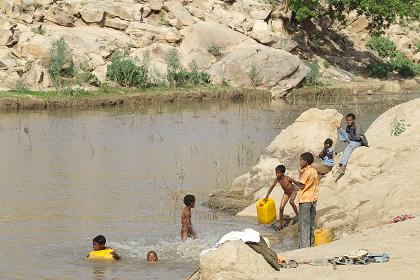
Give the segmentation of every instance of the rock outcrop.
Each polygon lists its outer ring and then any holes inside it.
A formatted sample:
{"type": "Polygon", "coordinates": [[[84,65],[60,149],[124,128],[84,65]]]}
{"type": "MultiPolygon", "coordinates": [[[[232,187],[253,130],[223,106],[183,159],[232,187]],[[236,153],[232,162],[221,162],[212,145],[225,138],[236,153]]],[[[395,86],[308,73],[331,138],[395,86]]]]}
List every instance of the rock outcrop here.
{"type": "Polygon", "coordinates": [[[241,241],[229,241],[224,244],[215,250],[208,253],[200,257],[200,280],[256,280],[265,279],[269,280],[279,279],[281,272],[275,271],[267,262],[263,257],[241,241]]]}
{"type": "Polygon", "coordinates": [[[282,164],[286,166],[289,170],[298,170],[297,162],[301,153],[306,152],[319,153],[320,147],[326,138],[336,139],[337,135],[336,126],[340,125],[343,116],[335,110],[331,109],[320,110],[320,109],[313,108],[306,111],[291,125],[282,131],[264,151],[260,157],[258,163],[247,173],[233,180],[231,187],[231,191],[238,192],[243,192],[245,196],[254,193],[261,188],[269,186],[273,182],[274,176],[274,169],[277,165],[282,164]]]}
{"type": "Polygon", "coordinates": [[[420,98],[395,106],[380,116],[370,127],[366,133],[370,146],[356,149],[353,153],[344,176],[336,182],[333,174],[329,174],[321,181],[320,190],[320,199],[318,207],[323,214],[319,218],[319,226],[332,228],[337,235],[341,232],[373,227],[387,223],[393,217],[400,214],[418,214],[420,207],[420,193],[415,190],[420,178],[420,171],[414,166],[420,156],[420,98]]]}
{"type": "MultiPolygon", "coordinates": [[[[261,78],[257,85],[264,89],[273,89],[273,95],[278,95],[294,87],[304,79],[308,71],[306,66],[299,58],[287,53],[296,47],[296,43],[288,37],[284,30],[280,32],[282,24],[280,18],[273,22],[271,16],[274,7],[268,3],[255,0],[239,0],[232,3],[210,0],[178,1],[171,0],[167,1],[106,0],[98,2],[91,0],[68,0],[56,1],[44,0],[34,1],[30,0],[24,1],[5,0],[0,2],[0,48],[6,47],[13,55],[13,60],[16,65],[26,65],[27,67],[10,67],[11,60],[2,55],[2,71],[8,71],[1,74],[4,89],[13,88],[14,78],[3,81],[8,76],[26,80],[26,86],[35,89],[45,89],[49,83],[40,83],[39,76],[33,73],[42,73],[43,78],[49,81],[49,71],[39,70],[48,68],[51,42],[63,37],[73,52],[73,59],[77,65],[89,65],[89,70],[101,80],[105,79],[104,70],[114,52],[119,51],[132,58],[142,57],[145,50],[149,50],[177,48],[181,55],[183,67],[187,67],[194,61],[201,71],[213,72],[212,77],[214,83],[225,81],[221,73],[236,86],[250,85],[249,72],[250,66],[254,63],[261,68],[261,78]],[[241,76],[236,75],[236,62],[242,59],[246,62],[240,68],[241,76]],[[260,25],[265,27],[264,33],[256,28],[260,25]],[[257,50],[262,50],[258,56],[253,53],[257,50]]],[[[151,64],[164,75],[166,64],[160,53],[157,57],[156,52],[151,57],[151,64]]]]}
{"type": "Polygon", "coordinates": [[[232,52],[211,67],[209,73],[217,84],[226,81],[230,84],[238,86],[256,86],[265,89],[269,89],[272,93],[272,97],[282,97],[285,92],[294,87],[308,74],[309,69],[306,65],[302,63],[298,57],[292,55],[286,51],[275,49],[261,45],[254,44],[250,46],[244,47],[232,52]]]}
{"type": "MultiPolygon", "coordinates": [[[[420,174],[417,170],[415,164],[420,156],[420,98],[395,106],[377,118],[366,132],[370,147],[359,147],[352,154],[344,176],[337,180],[337,172],[328,173],[320,182],[320,196],[317,207],[318,213],[318,226],[332,229],[336,237],[345,232],[357,231],[386,224],[396,215],[405,214],[418,215],[420,208],[420,194],[415,190],[420,178],[420,174]]],[[[234,180],[232,184],[232,190],[252,193],[260,187],[268,187],[274,176],[273,167],[281,162],[298,162],[292,155],[299,155],[298,150],[304,147],[310,151],[315,152],[323,136],[319,135],[305,138],[311,143],[303,143],[301,138],[295,136],[307,131],[319,131],[336,140],[335,134],[330,131],[333,120],[340,121],[342,115],[332,118],[322,124],[323,128],[311,123],[310,130],[306,129],[304,124],[299,124],[303,114],[296,122],[284,130],[263,153],[258,164],[248,173],[234,180]]],[[[256,216],[255,203],[237,214],[240,216],[256,216]]],[[[281,199],[282,192],[280,188],[275,188],[271,196],[277,201],[281,199]]],[[[265,194],[268,188],[263,188],[255,193],[255,198],[262,198],[265,194]]],[[[285,207],[287,214],[292,214],[289,207],[285,207]]],[[[318,109],[312,109],[304,113],[306,116],[310,112],[318,109]]],[[[292,177],[299,174],[291,172],[292,177]]],[[[293,169],[299,168],[295,165],[293,169]]]]}

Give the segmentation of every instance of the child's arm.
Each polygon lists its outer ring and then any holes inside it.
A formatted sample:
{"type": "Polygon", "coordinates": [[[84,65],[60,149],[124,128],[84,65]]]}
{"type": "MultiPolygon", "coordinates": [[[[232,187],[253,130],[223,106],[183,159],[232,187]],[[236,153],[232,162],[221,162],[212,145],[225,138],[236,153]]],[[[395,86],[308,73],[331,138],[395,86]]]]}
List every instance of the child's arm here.
{"type": "Polygon", "coordinates": [[[324,157],[326,152],[326,148],[324,147],[321,151],[318,156],[319,156],[319,158],[323,159],[323,157],[324,157]]]}
{"type": "Polygon", "coordinates": [[[291,183],[295,185],[300,189],[304,189],[305,186],[306,185],[295,180],[290,177],[287,176],[287,178],[291,183]]]}
{"type": "Polygon", "coordinates": [[[121,255],[120,257],[115,251],[112,251],[111,253],[114,258],[114,259],[119,260],[121,259],[121,255]]]}
{"type": "Polygon", "coordinates": [[[264,199],[265,203],[267,201],[270,194],[276,185],[277,183],[277,179],[275,179],[272,185],[269,189],[265,198],[264,199]]]}

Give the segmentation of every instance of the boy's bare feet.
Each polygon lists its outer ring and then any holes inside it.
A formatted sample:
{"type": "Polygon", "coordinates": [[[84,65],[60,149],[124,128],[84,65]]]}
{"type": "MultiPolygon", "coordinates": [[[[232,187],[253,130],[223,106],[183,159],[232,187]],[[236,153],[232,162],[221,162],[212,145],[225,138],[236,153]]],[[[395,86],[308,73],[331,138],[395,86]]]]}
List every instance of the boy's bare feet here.
{"type": "Polygon", "coordinates": [[[282,225],[280,225],[276,227],[275,230],[276,231],[278,232],[279,231],[283,229],[285,227],[282,225]]]}
{"type": "Polygon", "coordinates": [[[296,224],[298,221],[298,216],[295,216],[292,221],[292,225],[296,224]]]}

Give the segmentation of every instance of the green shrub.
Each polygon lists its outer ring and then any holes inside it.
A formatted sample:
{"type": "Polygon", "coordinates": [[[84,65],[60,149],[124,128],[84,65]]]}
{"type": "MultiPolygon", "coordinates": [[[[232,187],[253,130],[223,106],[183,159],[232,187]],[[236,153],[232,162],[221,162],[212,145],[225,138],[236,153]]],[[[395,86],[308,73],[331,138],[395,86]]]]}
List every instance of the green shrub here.
{"type": "Polygon", "coordinates": [[[171,48],[168,52],[165,57],[167,65],[167,80],[170,86],[174,86],[197,85],[202,85],[211,83],[210,75],[205,72],[199,71],[196,62],[194,61],[189,65],[189,69],[184,69],[181,65],[181,61],[180,56],[176,48],[171,48]]]}
{"type": "Polygon", "coordinates": [[[367,66],[367,70],[370,76],[382,79],[389,79],[393,71],[393,69],[392,65],[389,64],[391,63],[372,63],[367,66]]]}
{"type": "Polygon", "coordinates": [[[394,119],[394,120],[391,125],[391,135],[394,136],[399,136],[406,130],[408,126],[411,126],[407,124],[406,123],[404,119],[394,119]]]}
{"type": "Polygon", "coordinates": [[[313,62],[308,65],[310,69],[310,70],[306,78],[305,77],[305,82],[304,82],[306,86],[316,86],[321,84],[319,81],[320,76],[321,78],[320,67],[317,62],[313,62]]]}
{"type": "Polygon", "coordinates": [[[167,52],[165,56],[165,60],[167,65],[167,75],[168,83],[171,85],[176,85],[177,73],[182,69],[181,65],[180,56],[177,49],[176,48],[172,48],[167,52]]]}
{"type": "Polygon", "coordinates": [[[51,47],[51,51],[49,61],[49,65],[48,69],[52,80],[56,85],[60,82],[60,78],[65,77],[73,77],[75,73],[73,60],[72,56],[72,52],[63,38],[52,42],[51,47]]]}
{"type": "Polygon", "coordinates": [[[145,56],[143,61],[141,65],[137,65],[132,59],[123,58],[120,54],[117,53],[112,56],[111,60],[111,64],[107,65],[107,71],[106,75],[107,79],[114,81],[125,87],[132,87],[145,88],[149,86],[148,67],[149,69],[149,59],[147,55],[145,56]]]}
{"type": "Polygon", "coordinates": [[[17,80],[14,90],[16,93],[21,94],[26,94],[30,93],[30,89],[27,86],[24,80],[22,79],[18,79],[20,80],[17,80]]]}
{"type": "Polygon", "coordinates": [[[213,56],[217,58],[221,57],[222,54],[221,51],[220,47],[215,44],[216,43],[211,43],[208,48],[208,52],[213,55],[213,56]]]}
{"type": "Polygon", "coordinates": [[[407,59],[404,54],[400,52],[396,52],[396,53],[390,60],[389,64],[392,66],[393,70],[397,71],[399,75],[406,78],[410,77],[414,77],[420,74],[420,65],[407,59]]]}
{"type": "Polygon", "coordinates": [[[420,41],[417,41],[415,44],[416,49],[414,53],[416,54],[420,52],[420,41]]]}
{"type": "Polygon", "coordinates": [[[260,86],[262,81],[262,76],[260,71],[257,67],[255,63],[254,62],[251,66],[251,67],[250,71],[248,75],[251,82],[251,86],[256,87],[260,86]]]}
{"type": "Polygon", "coordinates": [[[30,30],[35,34],[41,35],[45,35],[45,30],[41,28],[43,27],[40,25],[39,27],[35,27],[30,30]]]}
{"type": "Polygon", "coordinates": [[[392,41],[388,38],[380,36],[375,35],[370,38],[365,46],[375,52],[381,57],[385,58],[394,56],[394,55],[396,51],[396,46],[393,41],[392,41]]]}

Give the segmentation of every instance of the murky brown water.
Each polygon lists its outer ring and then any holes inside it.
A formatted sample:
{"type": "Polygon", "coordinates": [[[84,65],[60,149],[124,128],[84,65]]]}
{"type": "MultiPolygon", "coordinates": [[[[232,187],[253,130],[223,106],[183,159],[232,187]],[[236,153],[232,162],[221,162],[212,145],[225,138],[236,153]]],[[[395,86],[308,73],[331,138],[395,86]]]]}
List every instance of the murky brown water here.
{"type": "MultiPolygon", "coordinates": [[[[147,107],[86,111],[20,112],[0,112],[0,119],[0,229],[0,279],[184,279],[198,265],[198,252],[211,246],[226,232],[251,227],[267,232],[266,228],[257,225],[255,219],[241,219],[214,212],[200,205],[193,211],[193,220],[200,239],[181,243],[179,235],[180,193],[195,193],[200,204],[211,192],[226,189],[231,180],[252,166],[263,148],[279,133],[280,129],[290,124],[303,111],[312,106],[335,108],[342,112],[354,111],[365,128],[381,113],[393,105],[418,96],[405,95],[383,97],[333,98],[327,99],[318,97],[311,100],[292,100],[291,103],[254,101],[245,103],[197,104],[177,104],[147,107]],[[90,249],[91,239],[98,234],[104,234],[111,245],[124,257],[122,261],[114,264],[90,263],[83,258],[90,249]],[[145,262],[146,252],[153,249],[158,252],[161,261],[153,266],[145,262]]],[[[294,237],[287,234],[274,243],[278,250],[296,247],[294,237]]]]}

